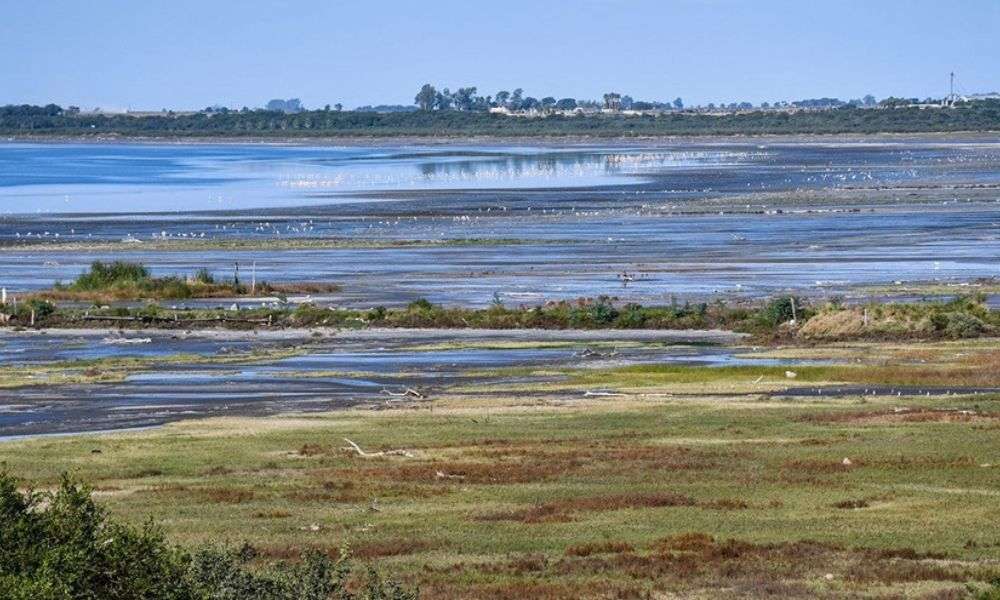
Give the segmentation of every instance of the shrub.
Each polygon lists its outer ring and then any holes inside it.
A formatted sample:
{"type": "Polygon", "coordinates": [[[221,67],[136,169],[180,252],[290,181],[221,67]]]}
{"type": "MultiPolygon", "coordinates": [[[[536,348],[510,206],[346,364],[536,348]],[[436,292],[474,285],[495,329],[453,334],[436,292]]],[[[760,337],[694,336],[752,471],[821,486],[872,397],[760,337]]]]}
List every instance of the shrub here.
{"type": "Polygon", "coordinates": [[[644,327],[646,320],[646,315],[641,305],[634,304],[630,304],[625,306],[618,316],[616,326],[623,329],[640,329],[644,327]]]}
{"type": "Polygon", "coordinates": [[[215,280],[213,276],[210,271],[206,268],[201,268],[195,273],[194,280],[199,283],[204,284],[214,284],[215,280]]]}
{"type": "Polygon", "coordinates": [[[351,592],[346,585],[352,571],[345,550],[336,561],[321,553],[307,553],[301,562],[265,568],[248,566],[257,554],[249,545],[236,550],[208,547],[191,553],[167,543],[161,533],[149,523],[140,528],[114,522],[101,507],[93,502],[89,490],[64,477],[57,492],[20,492],[15,478],[0,472],[0,598],[7,600],[67,600],[112,598],[120,600],[413,600],[418,596],[370,570],[360,592],[351,592]]]}
{"type": "Polygon", "coordinates": [[[802,305],[795,297],[780,297],[769,302],[759,313],[758,318],[766,327],[773,327],[792,320],[795,313],[793,309],[793,301],[796,308],[802,305]]]}
{"type": "Polygon", "coordinates": [[[387,314],[387,310],[386,307],[380,305],[373,308],[368,311],[366,317],[369,322],[380,322],[384,320],[387,314]]]}
{"type": "Polygon", "coordinates": [[[430,301],[425,298],[420,298],[415,300],[408,305],[407,309],[411,311],[430,311],[434,309],[434,305],[430,301]]]}
{"type": "Polygon", "coordinates": [[[54,600],[85,598],[142,598],[183,599],[194,598],[182,583],[185,566],[182,553],[167,545],[159,532],[150,525],[135,528],[110,521],[105,512],[92,501],[88,490],[75,485],[64,477],[57,493],[18,492],[15,480],[6,474],[0,474],[0,597],[13,599],[54,600]]]}
{"type": "Polygon", "coordinates": [[[944,333],[948,336],[954,338],[964,338],[977,337],[986,331],[986,325],[978,318],[972,315],[961,313],[950,313],[947,318],[947,322],[944,328],[944,333]]]}
{"type": "Polygon", "coordinates": [[[36,319],[42,319],[51,315],[56,312],[56,306],[52,303],[41,299],[33,298],[21,304],[18,308],[17,315],[19,319],[26,319],[30,318],[31,313],[34,312],[36,319]]]}
{"type": "Polygon", "coordinates": [[[75,281],[71,287],[76,290],[91,291],[99,290],[118,285],[132,285],[149,278],[149,271],[141,264],[118,261],[106,264],[100,261],[96,261],[91,264],[90,271],[81,274],[75,281]]]}

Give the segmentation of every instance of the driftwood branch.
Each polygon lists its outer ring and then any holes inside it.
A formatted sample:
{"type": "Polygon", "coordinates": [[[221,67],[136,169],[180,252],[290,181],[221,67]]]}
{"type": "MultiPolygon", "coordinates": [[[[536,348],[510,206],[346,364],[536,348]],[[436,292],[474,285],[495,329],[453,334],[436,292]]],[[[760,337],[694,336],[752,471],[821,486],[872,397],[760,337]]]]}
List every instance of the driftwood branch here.
{"type": "Polygon", "coordinates": [[[358,444],[347,438],[342,439],[349,444],[350,448],[345,448],[345,450],[351,450],[356,452],[361,458],[374,458],[386,456],[403,456],[409,458],[416,458],[411,452],[403,449],[390,450],[375,452],[365,452],[358,444]]]}
{"type": "Polygon", "coordinates": [[[400,398],[413,398],[419,400],[425,399],[425,396],[414,388],[407,388],[402,392],[393,392],[387,389],[383,389],[381,392],[391,397],[400,398]]]}

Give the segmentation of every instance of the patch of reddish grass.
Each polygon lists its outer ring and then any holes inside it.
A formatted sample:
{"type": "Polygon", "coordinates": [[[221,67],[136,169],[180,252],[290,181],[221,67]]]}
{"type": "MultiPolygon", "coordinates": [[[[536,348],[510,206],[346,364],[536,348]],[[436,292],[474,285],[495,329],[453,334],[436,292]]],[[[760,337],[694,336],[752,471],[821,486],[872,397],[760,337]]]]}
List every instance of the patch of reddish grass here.
{"type": "Polygon", "coordinates": [[[826,474],[845,472],[857,467],[864,465],[864,461],[859,459],[852,459],[850,464],[844,464],[843,460],[829,459],[796,459],[787,461],[782,464],[782,469],[786,471],[826,474]]]}
{"type": "Polygon", "coordinates": [[[603,542],[596,542],[572,545],[566,548],[565,553],[566,556],[585,557],[597,554],[616,554],[634,551],[634,547],[626,542],[607,541],[603,542]]]}
{"type": "Polygon", "coordinates": [[[481,455],[490,459],[518,459],[551,464],[612,468],[617,472],[626,472],[630,470],[653,471],[699,470],[717,467],[719,463],[719,453],[678,446],[624,444],[621,440],[581,440],[573,445],[563,447],[557,442],[544,446],[514,446],[502,448],[492,448],[481,451],[481,455]]]}
{"type": "Polygon", "coordinates": [[[943,560],[948,558],[947,554],[936,552],[919,552],[912,548],[881,548],[877,549],[867,548],[862,548],[857,550],[863,552],[867,557],[875,559],[890,559],[923,560],[929,559],[938,560],[943,560]]]}
{"type": "Polygon", "coordinates": [[[858,411],[840,411],[808,414],[797,417],[796,421],[814,423],[844,423],[867,424],[961,422],[988,421],[1000,419],[1000,413],[982,412],[954,409],[917,409],[885,409],[858,411]]]}
{"type": "MultiPolygon", "coordinates": [[[[888,549],[850,549],[834,544],[807,541],[756,543],[739,540],[718,540],[704,532],[690,532],[670,536],[654,542],[647,552],[638,552],[625,542],[598,542],[567,548],[561,558],[536,553],[512,556],[491,563],[459,564],[424,568],[424,580],[430,579],[432,592],[424,598],[649,598],[651,590],[667,590],[684,595],[684,591],[698,590],[700,597],[754,597],[811,598],[822,592],[815,583],[831,572],[848,587],[839,590],[848,595],[879,585],[903,585],[973,581],[988,581],[1000,574],[1000,566],[988,562],[974,563],[942,563],[927,560],[946,558],[939,554],[918,552],[910,548],[888,549]],[[489,584],[468,583],[488,579],[489,584]]],[[[910,587],[900,588],[900,594],[908,595],[910,587]]],[[[943,593],[939,599],[949,599],[955,596],[943,593]]],[[[422,592],[429,588],[421,583],[422,592]]]]}
{"type": "Polygon", "coordinates": [[[356,472],[360,477],[393,481],[451,484],[455,483],[500,485],[548,481],[581,466],[577,463],[530,461],[481,462],[461,461],[435,461],[426,463],[410,464],[392,464],[383,466],[360,469],[356,472]]]}
{"type": "Polygon", "coordinates": [[[240,504],[254,499],[254,491],[248,490],[229,488],[206,488],[197,490],[198,495],[205,499],[206,501],[223,504],[240,504]]]}
{"type": "Polygon", "coordinates": [[[328,449],[320,444],[311,443],[307,443],[302,445],[298,451],[298,455],[307,457],[324,455],[328,453],[328,449]]]}
{"type": "Polygon", "coordinates": [[[840,509],[859,509],[868,508],[870,505],[868,501],[864,499],[850,499],[833,503],[832,507],[840,509]]]}
{"type": "Polygon", "coordinates": [[[579,512],[598,512],[628,509],[695,506],[696,502],[691,497],[669,492],[640,493],[578,498],[549,502],[528,508],[482,515],[477,519],[484,521],[517,521],[527,523],[564,522],[572,520],[571,514],[579,512]]]}
{"type": "Polygon", "coordinates": [[[432,548],[432,544],[426,541],[406,538],[391,539],[365,542],[350,547],[351,556],[363,559],[373,559],[386,557],[416,554],[432,548]]]}
{"type": "Polygon", "coordinates": [[[233,473],[233,470],[225,467],[219,466],[214,466],[207,469],[202,472],[201,475],[206,476],[218,476],[227,475],[233,473]]]}
{"type": "Polygon", "coordinates": [[[462,585],[435,585],[421,588],[420,600],[480,600],[484,599],[497,600],[579,600],[585,598],[599,598],[611,600],[647,600],[651,597],[642,587],[626,583],[609,581],[578,583],[569,583],[538,581],[514,581],[505,583],[462,585]]]}

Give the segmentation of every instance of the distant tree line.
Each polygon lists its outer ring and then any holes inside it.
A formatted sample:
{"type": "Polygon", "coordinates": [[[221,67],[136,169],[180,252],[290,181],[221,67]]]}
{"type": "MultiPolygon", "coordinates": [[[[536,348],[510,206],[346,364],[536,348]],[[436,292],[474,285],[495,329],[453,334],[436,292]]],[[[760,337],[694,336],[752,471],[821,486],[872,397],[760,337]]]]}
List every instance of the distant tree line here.
{"type": "MultiPolygon", "coordinates": [[[[537,118],[518,118],[476,110],[417,110],[393,112],[338,111],[329,107],[292,113],[273,110],[255,110],[141,115],[84,113],[55,106],[0,106],[0,135],[107,135],[140,136],[300,137],[317,136],[553,136],[580,135],[604,137],[662,135],[870,133],[885,132],[1000,131],[1000,100],[972,102],[952,108],[926,109],[905,105],[880,109],[860,108],[848,103],[836,109],[795,112],[752,110],[713,114],[680,111],[635,115],[608,113],[574,115],[557,113],[537,118]]],[[[456,96],[463,107],[479,105],[473,87],[456,96]]],[[[434,102],[438,103],[438,91],[434,91],[434,102]]],[[[513,102],[514,92],[505,101],[513,102]]],[[[563,106],[571,106],[568,98],[563,106]]]]}
{"type": "Polygon", "coordinates": [[[592,100],[546,96],[539,99],[532,96],[525,96],[523,88],[517,88],[512,91],[501,90],[492,95],[483,96],[478,94],[478,88],[474,86],[458,88],[454,93],[448,88],[439,89],[429,83],[423,85],[414,98],[414,103],[421,111],[435,111],[454,110],[466,112],[482,112],[494,108],[502,108],[511,111],[547,111],[556,110],[565,111],[580,108],[611,108],[627,110],[683,109],[683,101],[679,97],[671,102],[657,102],[635,101],[628,95],[623,96],[613,92],[604,95],[603,102],[592,100]]]}

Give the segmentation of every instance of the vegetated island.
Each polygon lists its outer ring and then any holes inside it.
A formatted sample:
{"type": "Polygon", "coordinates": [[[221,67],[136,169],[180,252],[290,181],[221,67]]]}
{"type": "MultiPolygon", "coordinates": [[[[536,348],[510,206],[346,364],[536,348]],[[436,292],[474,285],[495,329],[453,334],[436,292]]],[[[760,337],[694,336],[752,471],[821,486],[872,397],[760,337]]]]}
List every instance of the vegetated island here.
{"type": "Polygon", "coordinates": [[[463,110],[420,110],[401,112],[314,110],[291,113],[273,110],[226,110],[218,112],[118,114],[73,112],[58,106],[0,106],[0,135],[15,137],[74,137],[96,138],[119,137],[158,138],[272,138],[276,139],[374,137],[562,137],[577,136],[601,138],[712,135],[853,134],[1000,131],[1000,100],[987,100],[931,109],[908,105],[865,108],[847,104],[839,108],[793,112],[753,110],[716,114],[679,111],[657,113],[625,114],[621,112],[576,114],[544,113],[531,117],[463,110]]]}
{"type": "Polygon", "coordinates": [[[498,294],[488,308],[445,307],[420,298],[403,307],[389,308],[380,305],[367,310],[318,305],[312,302],[287,303],[287,295],[335,293],[341,288],[333,283],[250,284],[236,280],[218,281],[205,269],[190,277],[153,277],[144,265],[129,262],[97,263],[71,283],[35,293],[0,306],[0,323],[12,326],[75,328],[101,326],[176,328],[223,327],[236,329],[333,327],[342,328],[386,327],[395,328],[493,329],[641,329],[666,330],[718,329],[750,334],[760,341],[823,341],[861,339],[960,339],[994,335],[1000,331],[1000,311],[989,309],[982,294],[962,296],[943,302],[844,304],[835,300],[816,307],[792,295],[749,303],[733,304],[723,301],[646,306],[603,297],[551,302],[534,306],[507,307],[498,294]],[[157,301],[202,298],[242,298],[274,300],[243,308],[164,308],[157,301]],[[149,300],[145,306],[111,306],[117,301],[149,300]],[[59,302],[92,302],[95,306],[83,308],[59,302]]]}
{"type": "Polygon", "coordinates": [[[153,277],[143,264],[118,261],[107,263],[95,260],[87,272],[81,274],[70,284],[56,283],[52,289],[28,295],[29,307],[32,301],[67,301],[104,303],[117,301],[140,300],[175,300],[205,298],[228,298],[274,296],[293,294],[333,293],[339,290],[339,286],[332,284],[303,282],[291,284],[271,284],[267,282],[241,281],[237,275],[230,279],[218,280],[206,269],[200,269],[193,275],[185,277],[173,276],[153,277]]]}

